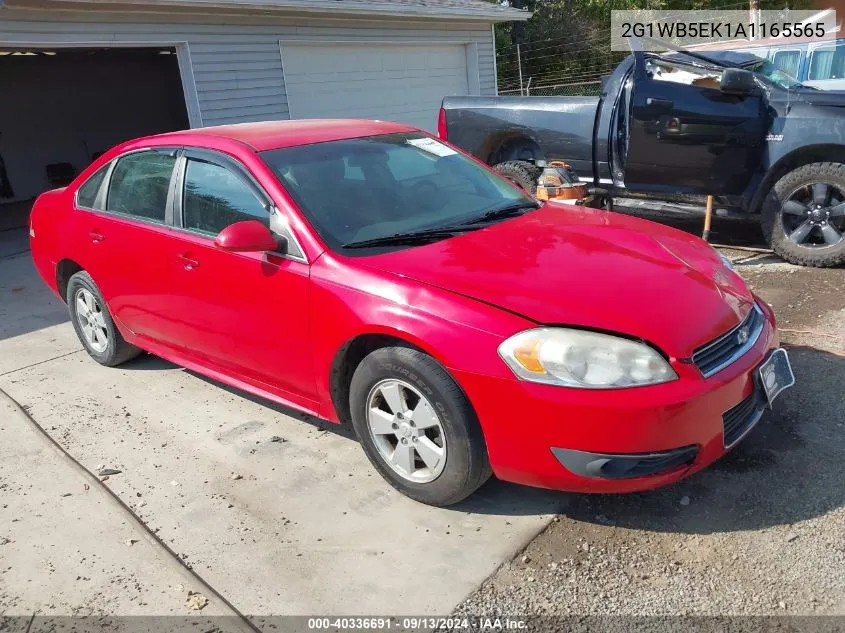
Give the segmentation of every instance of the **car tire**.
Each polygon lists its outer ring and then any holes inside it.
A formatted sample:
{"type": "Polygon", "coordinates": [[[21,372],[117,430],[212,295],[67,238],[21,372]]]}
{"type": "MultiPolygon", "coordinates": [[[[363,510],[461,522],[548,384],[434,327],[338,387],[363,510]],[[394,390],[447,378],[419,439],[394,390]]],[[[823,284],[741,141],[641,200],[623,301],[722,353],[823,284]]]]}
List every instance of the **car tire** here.
{"type": "Polygon", "coordinates": [[[472,406],[460,388],[444,367],[429,355],[411,347],[389,347],[375,350],[363,359],[354,372],[350,388],[350,408],[353,425],[367,457],[383,477],[395,488],[412,499],[434,506],[450,506],[468,497],[490,477],[491,471],[482,431],[472,406]],[[402,456],[410,453],[411,457],[405,462],[410,468],[402,466],[402,456]]]}
{"type": "Polygon", "coordinates": [[[101,293],[88,272],[80,271],[71,276],[68,283],[66,298],[71,321],[78,337],[89,355],[96,361],[102,365],[111,367],[119,365],[139,355],[143,351],[127,342],[115,326],[101,293]]]}
{"type": "Polygon", "coordinates": [[[775,253],[787,261],[799,265],[819,267],[829,267],[845,264],[845,215],[842,210],[833,210],[837,205],[845,203],[845,164],[828,162],[803,165],[786,174],[778,180],[767,195],[762,208],[761,224],[765,238],[775,253]],[[825,199],[819,197],[821,209],[816,209],[815,188],[825,184],[828,192],[825,199]],[[826,246],[823,230],[836,237],[832,230],[844,237],[837,242],[826,246]],[[813,225],[808,230],[807,222],[813,225]],[[805,229],[809,231],[806,235],[802,234],[805,229]],[[812,216],[815,211],[818,215],[812,216]]]}
{"type": "Polygon", "coordinates": [[[527,193],[533,196],[537,194],[537,182],[543,170],[532,163],[525,161],[508,161],[495,165],[493,168],[501,174],[518,185],[527,193]]]}

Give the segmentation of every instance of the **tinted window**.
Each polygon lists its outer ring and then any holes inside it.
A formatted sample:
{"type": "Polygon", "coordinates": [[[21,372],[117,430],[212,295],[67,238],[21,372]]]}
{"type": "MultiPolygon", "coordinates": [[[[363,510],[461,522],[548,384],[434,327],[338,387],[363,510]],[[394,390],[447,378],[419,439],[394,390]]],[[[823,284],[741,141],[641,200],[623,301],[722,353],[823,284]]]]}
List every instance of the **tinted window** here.
{"type": "Polygon", "coordinates": [[[78,190],[77,199],[77,204],[82,207],[91,208],[95,208],[95,203],[97,195],[108,170],[108,164],[93,174],[78,190]]]}
{"type": "Polygon", "coordinates": [[[241,178],[228,169],[205,161],[188,159],[185,177],[183,207],[183,227],[215,235],[231,224],[246,220],[258,220],[269,227],[269,213],[250,188],[241,178]]]}
{"type": "Polygon", "coordinates": [[[157,151],[150,151],[131,154],[119,159],[112,173],[108,191],[107,210],[159,222],[165,222],[166,202],[172,173],[176,160],[175,156],[157,151]]]}
{"type": "Polygon", "coordinates": [[[839,46],[834,48],[817,48],[812,54],[808,79],[813,80],[842,79],[845,75],[845,47],[839,46]]]}
{"type": "MultiPolygon", "coordinates": [[[[297,146],[264,152],[262,156],[279,178],[309,221],[331,248],[340,249],[347,243],[382,237],[398,233],[450,226],[476,218],[488,211],[516,203],[532,203],[521,190],[469,158],[434,139],[418,133],[399,133],[297,146]]],[[[350,256],[360,251],[347,250],[350,256]]]]}
{"type": "Polygon", "coordinates": [[[775,52],[773,59],[773,64],[780,70],[793,79],[797,79],[801,56],[801,52],[793,50],[775,52]]]}

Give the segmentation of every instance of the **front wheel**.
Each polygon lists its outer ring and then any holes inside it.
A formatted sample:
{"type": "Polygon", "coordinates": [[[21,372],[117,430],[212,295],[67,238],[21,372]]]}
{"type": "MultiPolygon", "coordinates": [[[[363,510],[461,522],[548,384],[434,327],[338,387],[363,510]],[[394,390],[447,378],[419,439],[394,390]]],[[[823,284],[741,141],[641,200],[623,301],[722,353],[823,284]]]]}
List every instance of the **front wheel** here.
{"type": "Polygon", "coordinates": [[[763,205],[761,223],[765,237],[774,251],[784,259],[794,264],[821,267],[835,266],[845,263],[845,164],[827,162],[803,165],[786,174],[777,182],[769,193],[763,205]]]}
{"type": "Polygon", "coordinates": [[[435,506],[448,506],[463,500],[485,482],[491,474],[482,432],[470,403],[447,371],[432,357],[418,350],[404,347],[391,347],[376,350],[364,358],[354,373],[350,388],[350,403],[353,425],[366,454],[379,473],[400,492],[418,501],[435,506]]]}

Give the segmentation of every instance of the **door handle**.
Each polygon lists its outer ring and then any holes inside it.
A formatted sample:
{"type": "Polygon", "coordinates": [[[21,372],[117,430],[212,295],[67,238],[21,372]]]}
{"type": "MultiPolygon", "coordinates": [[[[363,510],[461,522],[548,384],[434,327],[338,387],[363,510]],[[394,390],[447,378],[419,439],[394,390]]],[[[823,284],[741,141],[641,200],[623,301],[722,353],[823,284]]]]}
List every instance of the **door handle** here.
{"type": "Polygon", "coordinates": [[[96,244],[101,242],[104,240],[104,236],[100,233],[97,231],[92,231],[88,234],[92,242],[96,244]]]}
{"type": "Polygon", "coordinates": [[[659,107],[668,109],[673,107],[673,101],[668,99],[658,98],[654,98],[650,97],[646,99],[646,105],[651,106],[659,107]]]}
{"type": "Polygon", "coordinates": [[[178,258],[183,265],[185,269],[189,271],[195,268],[199,267],[200,263],[196,260],[190,257],[189,257],[187,253],[179,254],[178,258]]]}

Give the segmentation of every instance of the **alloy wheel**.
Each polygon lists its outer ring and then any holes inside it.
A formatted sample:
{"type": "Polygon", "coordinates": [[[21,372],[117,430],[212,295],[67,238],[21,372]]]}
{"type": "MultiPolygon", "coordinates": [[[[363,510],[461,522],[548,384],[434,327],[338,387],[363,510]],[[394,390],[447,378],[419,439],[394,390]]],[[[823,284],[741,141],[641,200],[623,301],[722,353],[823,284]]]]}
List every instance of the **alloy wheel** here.
{"type": "Polygon", "coordinates": [[[845,191],[838,186],[827,182],[816,182],[804,185],[793,191],[782,205],[780,216],[784,234],[794,243],[805,248],[818,248],[836,246],[845,239],[845,191]]]}
{"type": "Polygon", "coordinates": [[[430,402],[414,387],[406,382],[396,379],[386,379],[373,386],[367,398],[366,409],[368,427],[380,456],[393,470],[406,480],[417,483],[428,483],[437,478],[442,472],[446,462],[446,439],[441,421],[430,402]]]}
{"type": "Polygon", "coordinates": [[[76,319],[89,346],[97,353],[102,353],[108,348],[108,333],[102,307],[92,293],[85,288],[80,288],[76,295],[75,301],[76,309],[76,319]]]}

